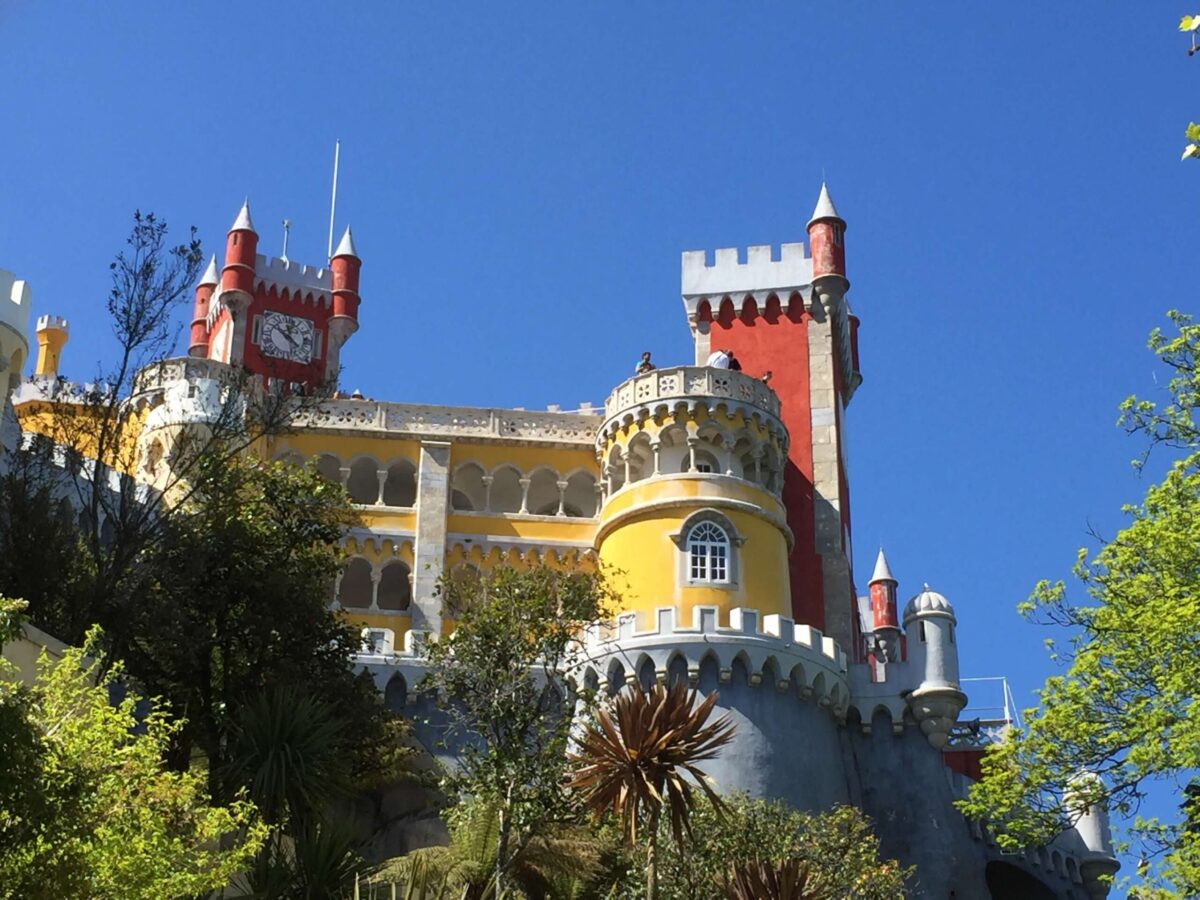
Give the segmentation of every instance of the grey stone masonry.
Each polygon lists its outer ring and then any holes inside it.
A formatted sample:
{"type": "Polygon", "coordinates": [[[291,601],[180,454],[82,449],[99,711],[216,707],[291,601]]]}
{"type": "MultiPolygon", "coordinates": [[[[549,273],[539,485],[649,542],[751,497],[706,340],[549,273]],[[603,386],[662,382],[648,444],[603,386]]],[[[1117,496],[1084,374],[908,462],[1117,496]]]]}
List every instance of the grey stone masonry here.
{"type": "Polygon", "coordinates": [[[852,647],[853,633],[852,625],[853,593],[849,559],[842,524],[842,508],[846,500],[841,494],[841,453],[843,405],[837,389],[836,370],[839,364],[838,329],[847,282],[839,276],[825,276],[813,285],[812,319],[808,327],[815,533],[816,552],[821,555],[825,621],[825,632],[846,648],[852,647]]]}
{"type": "Polygon", "coordinates": [[[416,498],[417,522],[414,550],[412,629],[440,634],[441,628],[440,600],[436,596],[436,586],[442,571],[446,536],[449,476],[450,442],[423,441],[421,445],[416,498]]]}

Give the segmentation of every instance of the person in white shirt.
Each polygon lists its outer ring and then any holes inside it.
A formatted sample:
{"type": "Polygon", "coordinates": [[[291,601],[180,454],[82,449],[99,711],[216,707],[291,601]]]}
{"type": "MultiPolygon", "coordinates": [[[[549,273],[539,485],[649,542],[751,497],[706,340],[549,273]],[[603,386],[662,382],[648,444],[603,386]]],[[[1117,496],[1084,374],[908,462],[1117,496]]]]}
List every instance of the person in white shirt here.
{"type": "Polygon", "coordinates": [[[730,354],[723,350],[716,350],[711,353],[706,362],[706,366],[721,369],[730,369],[731,358],[730,354]]]}

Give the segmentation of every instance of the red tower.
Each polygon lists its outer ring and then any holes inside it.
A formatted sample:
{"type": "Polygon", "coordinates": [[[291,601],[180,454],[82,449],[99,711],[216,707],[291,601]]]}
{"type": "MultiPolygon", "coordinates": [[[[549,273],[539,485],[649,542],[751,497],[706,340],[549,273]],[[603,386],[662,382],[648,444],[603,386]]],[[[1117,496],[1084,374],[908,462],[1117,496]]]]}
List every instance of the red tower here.
{"type": "Polygon", "coordinates": [[[857,362],[857,323],[846,304],[845,223],[837,213],[824,184],[808,229],[812,256],[806,255],[802,244],[783,244],[776,253],[771,246],[748,247],[743,261],[736,249],[717,250],[711,264],[703,250],[682,255],[682,294],[695,341],[697,365],[703,365],[712,350],[733,351],[748,375],[766,376],[781,400],[782,418],[791,436],[782,497],[795,544],[790,560],[790,586],[795,619],[820,628],[850,647],[855,636],[854,593],[851,572],[850,520],[842,425],[845,408],[861,379],[857,362]]]}
{"type": "Polygon", "coordinates": [[[360,262],[348,229],[329,266],[320,268],[298,264],[286,258],[267,258],[257,253],[257,237],[247,203],[242,207],[227,236],[225,260],[217,290],[215,258],[198,286],[188,354],[241,366],[265,380],[313,388],[336,385],[339,349],[357,328],[360,262]]]}
{"type": "Polygon", "coordinates": [[[210,302],[219,281],[215,254],[210,260],[196,288],[193,318],[190,329],[189,356],[206,358],[209,353],[208,317],[210,309],[210,302]]]}

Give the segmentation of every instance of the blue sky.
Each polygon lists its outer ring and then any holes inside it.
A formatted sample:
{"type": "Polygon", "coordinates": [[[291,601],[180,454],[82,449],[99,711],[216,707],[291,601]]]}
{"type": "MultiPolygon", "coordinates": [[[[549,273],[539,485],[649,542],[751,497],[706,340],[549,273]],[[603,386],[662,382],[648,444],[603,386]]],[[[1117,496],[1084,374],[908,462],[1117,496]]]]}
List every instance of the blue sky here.
{"type": "Polygon", "coordinates": [[[103,310],[108,261],[121,245],[134,207],[156,211],[178,230],[195,223],[209,251],[218,249],[244,195],[249,195],[263,251],[278,254],[284,216],[293,221],[290,257],[319,264],[324,259],[332,142],[343,139],[338,228],[352,222],[363,264],[362,328],[344,350],[345,385],[381,399],[538,408],[601,401],[647,348],[661,365],[689,358],[689,338],[677,289],[681,250],[801,240],[824,173],[848,226],[848,262],[866,380],[848,411],[858,572],[863,580],[882,541],[906,596],[927,580],[957,606],[964,674],[1007,674],[1023,701],[1051,668],[1041,647],[1045,632],[1020,622],[1013,609],[1039,577],[1064,578],[1090,524],[1110,534],[1145,486],[1127,465],[1141,447],[1114,428],[1116,404],[1128,393],[1156,390],[1144,337],[1170,307],[1190,308],[1198,167],[1178,162],[1200,60],[1187,58],[1175,3],[919,5],[900,13],[896,4],[474,4],[44,4],[0,3],[0,114],[5,138],[0,144],[0,265],[31,281],[37,311],[68,316],[75,328],[63,360],[67,374],[88,375],[109,349],[103,310]]]}

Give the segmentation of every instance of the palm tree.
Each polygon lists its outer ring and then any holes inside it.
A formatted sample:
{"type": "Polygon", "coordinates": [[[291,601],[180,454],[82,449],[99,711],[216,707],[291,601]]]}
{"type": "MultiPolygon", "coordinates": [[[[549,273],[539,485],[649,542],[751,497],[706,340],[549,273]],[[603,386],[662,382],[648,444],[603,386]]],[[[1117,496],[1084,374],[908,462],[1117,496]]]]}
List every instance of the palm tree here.
{"type": "Polygon", "coordinates": [[[690,816],[695,800],[694,786],[699,786],[719,810],[721,802],[698,763],[711,759],[733,738],[734,726],[727,714],[711,724],[708,720],[717,699],[715,691],[696,706],[697,691],[690,690],[682,680],[667,688],[657,683],[648,693],[636,685],[625,689],[613,701],[611,710],[599,709],[596,721],[585,730],[571,759],[576,766],[569,785],[581,792],[585,805],[599,817],[609,811],[620,818],[627,843],[632,845],[637,839],[639,817],[644,813],[647,820],[647,900],[657,900],[657,841],[661,812],[666,804],[675,843],[683,842],[685,830],[690,834],[690,816]]]}
{"type": "Polygon", "coordinates": [[[726,900],[832,900],[831,895],[821,888],[808,863],[798,859],[793,858],[775,862],[758,860],[736,864],[728,875],[722,877],[720,887],[726,900]]]}
{"type": "Polygon", "coordinates": [[[266,689],[244,702],[228,733],[229,761],[221,773],[225,788],[231,795],[243,787],[272,829],[252,869],[243,876],[243,886],[259,898],[335,896],[350,884],[362,863],[357,851],[361,839],[354,828],[331,815],[336,804],[351,794],[351,779],[342,742],[345,722],[330,703],[285,685],[266,689]]]}
{"type": "MultiPolygon", "coordinates": [[[[495,900],[495,871],[501,806],[499,800],[468,799],[450,815],[450,845],[417,849],[382,866],[379,875],[385,880],[391,878],[403,884],[414,899],[495,900]]],[[[572,878],[585,882],[604,876],[602,860],[605,844],[580,825],[547,823],[534,828],[528,839],[515,849],[508,872],[513,891],[505,891],[503,896],[547,897],[561,895],[560,884],[572,878]]]]}

